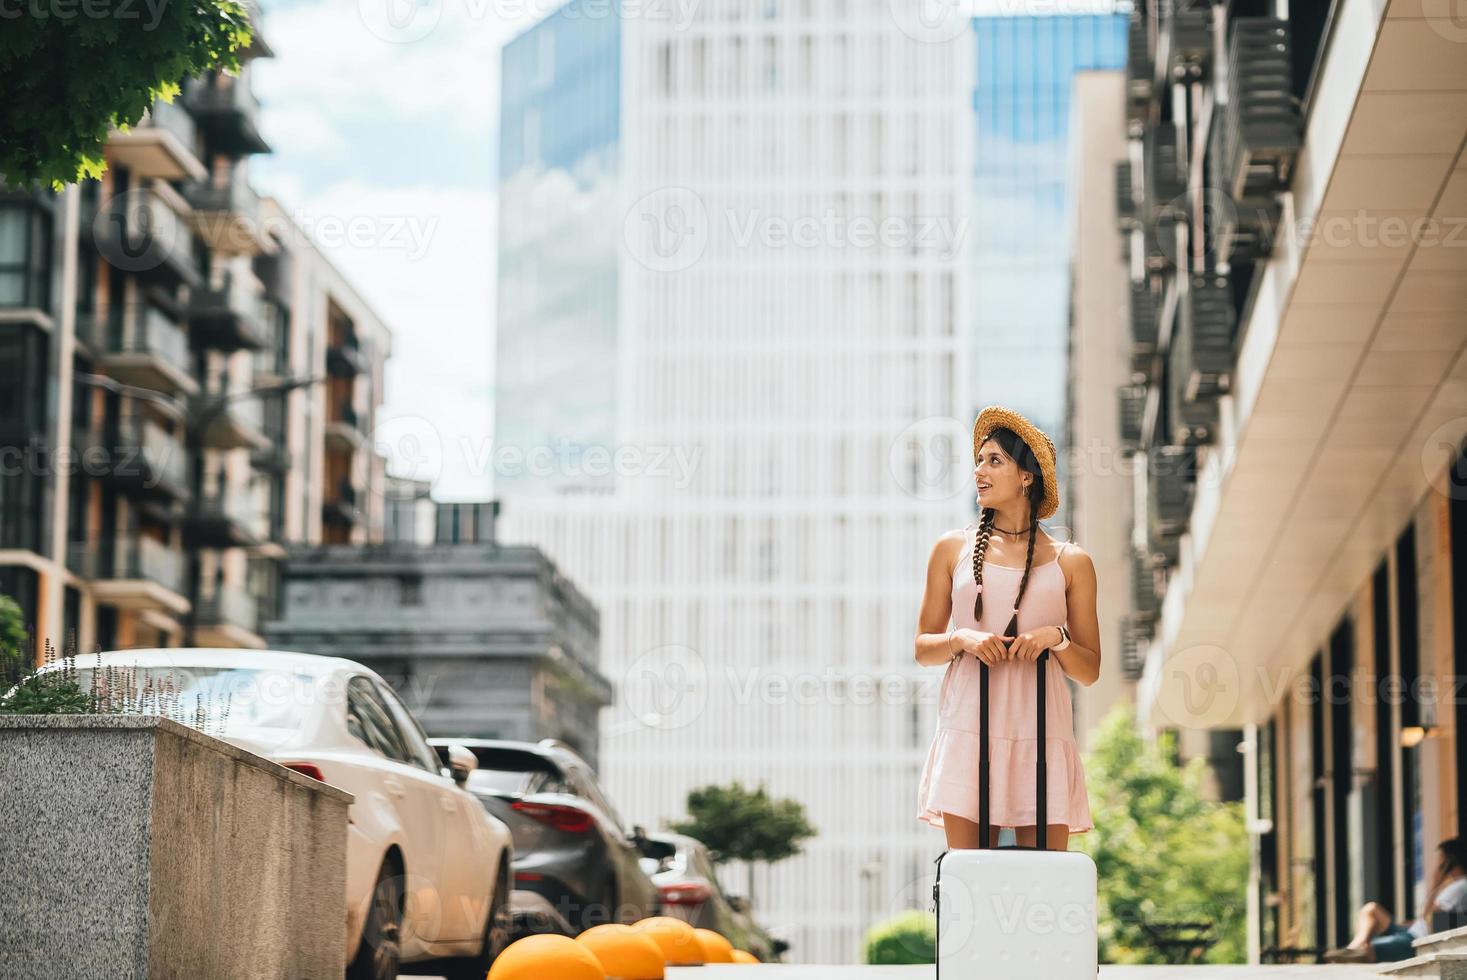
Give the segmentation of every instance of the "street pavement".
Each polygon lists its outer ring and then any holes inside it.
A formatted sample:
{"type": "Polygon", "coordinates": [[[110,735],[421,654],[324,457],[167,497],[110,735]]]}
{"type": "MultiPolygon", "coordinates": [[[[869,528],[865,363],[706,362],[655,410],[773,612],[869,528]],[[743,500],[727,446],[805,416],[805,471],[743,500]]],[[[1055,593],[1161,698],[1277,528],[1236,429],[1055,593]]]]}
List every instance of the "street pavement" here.
{"type": "MultiPolygon", "coordinates": [[[[1374,965],[1218,966],[1123,966],[1105,965],[1100,968],[1099,980],[1365,980],[1379,976],[1374,965]]],[[[717,964],[713,966],[719,980],[863,980],[924,980],[933,976],[933,966],[828,966],[781,964],[765,964],[750,966],[717,964]]],[[[665,980],[713,980],[707,967],[668,967],[665,980]]],[[[404,977],[400,980],[430,980],[425,978],[404,977]]]]}

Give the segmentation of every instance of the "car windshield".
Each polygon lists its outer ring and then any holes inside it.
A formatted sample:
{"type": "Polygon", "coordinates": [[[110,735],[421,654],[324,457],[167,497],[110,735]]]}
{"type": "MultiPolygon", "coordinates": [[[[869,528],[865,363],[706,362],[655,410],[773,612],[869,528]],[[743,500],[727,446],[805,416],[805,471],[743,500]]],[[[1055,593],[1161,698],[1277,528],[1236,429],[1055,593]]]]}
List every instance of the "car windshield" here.
{"type": "Polygon", "coordinates": [[[467,789],[498,793],[519,793],[524,791],[532,774],[520,771],[485,769],[476,769],[470,772],[467,784],[467,789]]]}
{"type": "Polygon", "coordinates": [[[109,700],[113,705],[142,713],[165,715],[216,734],[249,736],[268,742],[281,742],[299,730],[317,696],[312,675],[285,670],[177,665],[148,667],[121,665],[103,669],[95,684],[96,667],[77,667],[76,674],[81,690],[109,700]]]}

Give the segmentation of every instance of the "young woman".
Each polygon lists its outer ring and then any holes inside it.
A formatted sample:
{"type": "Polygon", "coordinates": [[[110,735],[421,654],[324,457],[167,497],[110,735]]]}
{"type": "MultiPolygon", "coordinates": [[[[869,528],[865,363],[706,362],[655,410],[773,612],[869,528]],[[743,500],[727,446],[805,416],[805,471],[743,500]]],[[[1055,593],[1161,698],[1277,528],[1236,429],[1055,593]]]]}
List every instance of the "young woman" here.
{"type": "Polygon", "coordinates": [[[1037,526],[1058,509],[1054,446],[1049,437],[1018,413],[992,405],[978,415],[974,429],[975,486],[982,515],[976,524],[945,534],[932,549],[916,639],[916,661],[925,666],[944,666],[937,727],[920,780],[918,818],[945,831],[949,848],[993,847],[1001,827],[1013,827],[1017,843],[1032,847],[1036,841],[1036,661],[1045,648],[1052,652],[1046,675],[1047,848],[1065,851],[1070,836],[1093,828],[1082,764],[1074,737],[1071,702],[1065,675],[1088,687],[1098,678],[1101,658],[1094,564],[1076,544],[1057,542],[1037,526]],[[989,666],[990,841],[979,841],[979,720],[980,662],[989,666]]]}
{"type": "Polygon", "coordinates": [[[1439,861],[1429,885],[1423,916],[1406,925],[1394,922],[1390,910],[1375,902],[1366,903],[1358,912],[1356,933],[1348,945],[1325,953],[1324,960],[1330,963],[1394,962],[1410,958],[1413,954],[1413,941],[1432,932],[1431,921],[1435,913],[1447,913],[1459,917],[1467,916],[1467,845],[1459,838],[1450,838],[1439,843],[1439,861]]]}

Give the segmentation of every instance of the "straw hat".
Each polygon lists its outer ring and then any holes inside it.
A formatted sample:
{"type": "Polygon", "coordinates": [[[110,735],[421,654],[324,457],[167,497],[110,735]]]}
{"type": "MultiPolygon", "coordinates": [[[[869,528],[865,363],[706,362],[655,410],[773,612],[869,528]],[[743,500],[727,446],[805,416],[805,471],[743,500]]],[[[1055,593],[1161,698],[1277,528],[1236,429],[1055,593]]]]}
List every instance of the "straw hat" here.
{"type": "Polygon", "coordinates": [[[1043,495],[1036,512],[1037,519],[1046,519],[1058,511],[1059,497],[1056,474],[1056,450],[1050,437],[1019,413],[997,405],[990,405],[979,413],[974,425],[973,446],[975,461],[982,444],[993,429],[1001,427],[1009,429],[1015,433],[1028,445],[1040,468],[1043,480],[1043,495]]]}

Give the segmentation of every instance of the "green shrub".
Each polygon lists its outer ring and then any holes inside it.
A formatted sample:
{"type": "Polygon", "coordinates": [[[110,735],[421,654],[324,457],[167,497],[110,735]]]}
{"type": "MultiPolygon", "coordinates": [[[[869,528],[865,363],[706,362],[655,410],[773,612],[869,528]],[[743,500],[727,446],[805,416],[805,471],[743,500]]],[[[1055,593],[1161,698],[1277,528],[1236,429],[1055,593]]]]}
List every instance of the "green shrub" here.
{"type": "Polygon", "coordinates": [[[865,958],[866,964],[930,964],[935,962],[936,932],[936,919],[930,912],[910,910],[872,927],[867,936],[865,958]]]}

